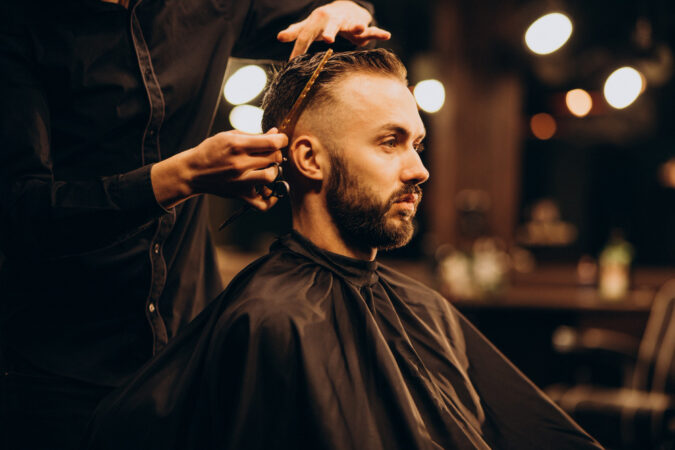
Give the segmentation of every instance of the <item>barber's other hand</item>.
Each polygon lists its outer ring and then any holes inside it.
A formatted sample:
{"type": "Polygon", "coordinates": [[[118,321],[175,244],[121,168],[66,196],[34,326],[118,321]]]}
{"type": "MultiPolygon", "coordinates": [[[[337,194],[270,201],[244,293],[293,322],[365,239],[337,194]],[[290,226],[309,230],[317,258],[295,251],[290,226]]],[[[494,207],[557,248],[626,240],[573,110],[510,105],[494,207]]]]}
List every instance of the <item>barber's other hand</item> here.
{"type": "Polygon", "coordinates": [[[372,18],[371,14],[365,9],[353,2],[340,0],[317,8],[303,21],[293,24],[278,34],[277,39],[282,42],[289,42],[296,41],[290,59],[305,53],[314,41],[322,41],[328,43],[334,43],[337,34],[358,46],[364,46],[372,40],[387,40],[392,35],[387,31],[370,25],[372,18]]]}
{"type": "Polygon", "coordinates": [[[256,187],[271,183],[278,175],[278,165],[282,160],[281,149],[287,145],[288,137],[274,128],[264,135],[254,135],[235,131],[221,132],[205,140],[197,146],[158,163],[154,165],[151,171],[151,179],[156,198],[163,207],[169,208],[196,194],[208,193],[224,197],[240,197],[258,209],[267,210],[277,202],[276,196],[267,198],[256,191],[256,187]]]}

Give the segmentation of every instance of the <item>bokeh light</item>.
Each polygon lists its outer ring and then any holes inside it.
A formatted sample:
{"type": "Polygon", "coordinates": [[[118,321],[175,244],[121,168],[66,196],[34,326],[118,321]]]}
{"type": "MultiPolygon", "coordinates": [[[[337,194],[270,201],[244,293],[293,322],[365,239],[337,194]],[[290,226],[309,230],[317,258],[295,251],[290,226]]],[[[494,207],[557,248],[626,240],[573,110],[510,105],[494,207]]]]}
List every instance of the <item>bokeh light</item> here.
{"type": "Polygon", "coordinates": [[[675,188],[675,158],[671,158],[663,164],[660,168],[660,179],[662,184],[667,187],[675,188]]]}
{"type": "Polygon", "coordinates": [[[239,105],[251,101],[262,92],[267,82],[267,75],[262,67],[255,65],[247,65],[237,70],[227,81],[224,88],[224,95],[227,101],[234,105],[239,105]]]}
{"type": "Polygon", "coordinates": [[[636,69],[627,66],[615,70],[607,79],[604,86],[604,96],[608,103],[613,107],[618,109],[622,109],[633,103],[644,89],[644,80],[642,75],[636,69]]]}
{"type": "Polygon", "coordinates": [[[546,113],[540,113],[533,115],[530,121],[530,127],[533,135],[539,139],[544,140],[550,139],[555,133],[557,129],[556,121],[550,114],[546,113]]]}
{"type": "Polygon", "coordinates": [[[565,97],[566,105],[572,114],[578,117],[584,117],[591,111],[593,104],[592,99],[589,93],[582,89],[575,89],[568,91],[565,97]]]}
{"type": "Polygon", "coordinates": [[[427,79],[429,80],[420,81],[415,87],[413,93],[419,107],[426,112],[434,113],[440,110],[444,103],[445,99],[445,90],[443,85],[440,81],[433,79],[427,79]]]}
{"type": "Polygon", "coordinates": [[[561,13],[551,13],[538,18],[527,30],[525,36],[525,41],[529,49],[535,53],[542,55],[549,54],[557,50],[565,44],[571,35],[573,27],[572,23],[568,17],[561,13]]]}
{"type": "Polygon", "coordinates": [[[263,113],[263,109],[250,105],[241,105],[234,107],[230,113],[229,118],[231,124],[235,129],[246,132],[256,134],[262,133],[262,127],[261,125],[263,113]]]}

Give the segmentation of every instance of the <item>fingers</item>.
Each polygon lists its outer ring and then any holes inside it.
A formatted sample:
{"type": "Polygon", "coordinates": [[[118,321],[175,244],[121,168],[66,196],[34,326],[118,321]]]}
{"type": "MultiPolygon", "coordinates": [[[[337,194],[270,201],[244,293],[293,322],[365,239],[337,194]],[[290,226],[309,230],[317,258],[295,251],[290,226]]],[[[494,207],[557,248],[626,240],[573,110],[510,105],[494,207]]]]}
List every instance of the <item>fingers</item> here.
{"type": "Polygon", "coordinates": [[[274,152],[286,147],[288,144],[288,136],[273,129],[267,133],[262,135],[255,135],[238,133],[234,133],[230,131],[218,134],[222,148],[232,148],[235,153],[241,152],[251,154],[274,152]]]}
{"type": "Polygon", "coordinates": [[[371,26],[366,28],[363,32],[358,35],[359,38],[373,39],[380,40],[388,40],[392,37],[390,32],[375,26],[371,26]]]}
{"type": "Polygon", "coordinates": [[[337,21],[332,21],[327,23],[320,35],[320,39],[325,42],[330,44],[334,42],[336,36],[340,30],[340,25],[337,21]]]}
{"type": "Polygon", "coordinates": [[[287,194],[289,190],[288,183],[284,181],[277,181],[281,172],[279,165],[274,166],[263,170],[252,171],[246,178],[246,183],[254,183],[252,187],[244,194],[239,196],[244,200],[259,210],[266,210],[274,206],[279,199],[287,194]],[[274,192],[277,188],[276,183],[281,183],[284,185],[282,191],[284,192],[274,192]]]}
{"type": "MultiPolygon", "coordinates": [[[[278,168],[282,160],[282,156],[279,154],[273,153],[275,154],[259,155],[242,155],[238,156],[236,161],[232,166],[234,178],[241,180],[247,180],[249,176],[262,177],[266,180],[263,175],[257,174],[256,173],[270,170],[270,172],[275,174],[278,172],[278,168]]],[[[274,178],[272,176],[271,182],[274,178]]]]}
{"type": "Polygon", "coordinates": [[[277,177],[279,173],[279,166],[276,164],[270,166],[263,169],[255,169],[246,171],[245,173],[241,175],[240,180],[248,184],[257,185],[266,185],[274,182],[277,177]]]}
{"type": "Polygon", "coordinates": [[[224,170],[229,171],[229,177],[234,181],[251,171],[263,170],[279,164],[283,161],[282,149],[288,145],[288,138],[284,133],[279,133],[276,128],[272,128],[266,134],[258,135],[230,131],[217,134],[206,149],[206,155],[210,155],[203,159],[202,169],[212,174],[224,170]]]}
{"type": "Polygon", "coordinates": [[[243,200],[250,204],[258,210],[265,211],[273,207],[277,203],[279,199],[277,197],[271,196],[262,195],[255,192],[255,189],[253,189],[249,195],[245,195],[241,197],[243,200]]]}
{"type": "MultiPolygon", "coordinates": [[[[223,133],[227,134],[231,134],[250,135],[257,135],[259,134],[254,134],[236,129],[232,129],[225,132],[223,133]]],[[[264,134],[271,134],[278,133],[278,128],[276,127],[272,127],[264,134]]]]}
{"type": "Polygon", "coordinates": [[[294,41],[297,37],[304,24],[308,19],[304,19],[306,20],[291,25],[284,30],[278,33],[277,38],[280,42],[290,42],[294,41]]]}
{"type": "Polygon", "coordinates": [[[317,38],[320,33],[321,32],[314,27],[312,28],[306,28],[298,35],[289,59],[290,60],[302,54],[306,53],[312,43],[317,38]]]}
{"type": "Polygon", "coordinates": [[[377,27],[368,27],[361,32],[357,33],[347,32],[340,32],[340,35],[354,44],[358,46],[362,46],[368,43],[373,40],[387,40],[391,38],[391,33],[387,31],[377,27]]]}
{"type": "Polygon", "coordinates": [[[347,23],[342,26],[341,31],[348,33],[357,34],[363,33],[366,28],[367,28],[367,24],[362,23],[358,22],[350,22],[352,23],[347,23]]]}
{"type": "Polygon", "coordinates": [[[279,200],[277,197],[271,197],[265,198],[259,195],[258,196],[250,197],[246,196],[241,198],[247,203],[248,203],[255,208],[261,211],[266,211],[276,205],[279,200]]]}
{"type": "Polygon", "coordinates": [[[368,27],[373,18],[368,11],[355,3],[348,1],[336,1],[314,10],[307,19],[291,25],[277,35],[277,39],[282,42],[295,42],[290,58],[292,59],[306,52],[314,41],[320,40],[329,43],[333,43],[338,33],[358,45],[373,39],[389,39],[391,34],[376,27],[368,27]]]}

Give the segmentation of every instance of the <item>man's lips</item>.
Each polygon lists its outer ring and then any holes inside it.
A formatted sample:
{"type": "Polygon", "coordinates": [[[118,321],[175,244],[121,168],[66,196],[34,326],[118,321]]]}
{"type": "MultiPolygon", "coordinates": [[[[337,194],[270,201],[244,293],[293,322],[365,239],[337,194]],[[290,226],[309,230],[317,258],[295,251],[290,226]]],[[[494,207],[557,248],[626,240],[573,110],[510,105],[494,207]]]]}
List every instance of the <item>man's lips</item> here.
{"type": "Polygon", "coordinates": [[[400,197],[393,203],[399,207],[401,211],[406,211],[406,213],[411,215],[415,213],[419,199],[419,194],[405,194],[400,197]]]}
{"type": "Polygon", "coordinates": [[[395,202],[396,203],[409,203],[414,205],[418,205],[417,204],[419,200],[419,195],[417,194],[412,193],[410,194],[406,194],[399,197],[395,202]]]}

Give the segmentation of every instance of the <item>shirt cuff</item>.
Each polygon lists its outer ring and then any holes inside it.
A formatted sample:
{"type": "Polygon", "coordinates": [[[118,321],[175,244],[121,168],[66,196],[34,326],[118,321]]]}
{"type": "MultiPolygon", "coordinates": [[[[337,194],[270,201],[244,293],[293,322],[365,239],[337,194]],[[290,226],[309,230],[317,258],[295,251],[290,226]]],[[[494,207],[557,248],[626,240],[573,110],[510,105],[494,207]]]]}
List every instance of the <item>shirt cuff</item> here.
{"type": "Polygon", "coordinates": [[[157,217],[170,212],[159,204],[155,196],[152,185],[150,173],[152,168],[152,164],[141,167],[132,171],[116,176],[115,190],[115,202],[121,210],[139,212],[145,212],[148,217],[157,217]]]}

